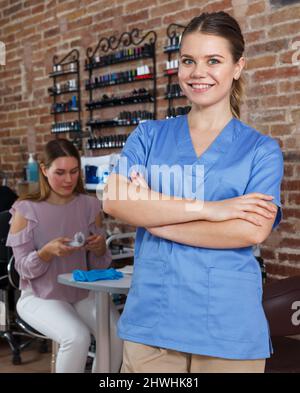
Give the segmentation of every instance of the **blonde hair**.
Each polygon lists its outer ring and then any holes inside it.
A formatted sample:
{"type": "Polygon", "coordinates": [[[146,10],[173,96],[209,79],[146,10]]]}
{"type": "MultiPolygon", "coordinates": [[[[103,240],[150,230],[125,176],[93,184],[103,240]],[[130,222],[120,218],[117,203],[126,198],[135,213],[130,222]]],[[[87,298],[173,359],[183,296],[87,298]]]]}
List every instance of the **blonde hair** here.
{"type": "Polygon", "coordinates": [[[244,81],[244,76],[243,78],[242,74],[238,80],[233,80],[231,91],[230,102],[231,111],[234,117],[239,118],[240,118],[240,107],[242,102],[244,91],[245,82],[244,81]]]}
{"type": "MultiPolygon", "coordinates": [[[[28,194],[19,198],[19,200],[30,200],[39,202],[42,201],[47,200],[51,192],[51,188],[48,182],[47,178],[43,173],[41,169],[41,165],[44,165],[45,168],[49,168],[55,159],[62,157],[74,157],[78,162],[79,169],[81,166],[81,162],[80,155],[78,151],[75,146],[71,142],[66,139],[56,139],[48,142],[44,149],[43,156],[39,164],[39,190],[35,193],[28,194]]],[[[74,190],[74,193],[81,194],[85,193],[82,176],[80,171],[78,178],[77,184],[74,190]]]]}

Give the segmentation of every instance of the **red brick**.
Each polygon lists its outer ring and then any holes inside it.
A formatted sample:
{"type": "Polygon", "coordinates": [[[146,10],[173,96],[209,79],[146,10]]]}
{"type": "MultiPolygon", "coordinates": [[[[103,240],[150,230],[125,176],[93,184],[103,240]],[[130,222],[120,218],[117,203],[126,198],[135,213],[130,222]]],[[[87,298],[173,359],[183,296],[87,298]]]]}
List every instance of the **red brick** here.
{"type": "Polygon", "coordinates": [[[285,7],[281,9],[275,11],[270,14],[269,19],[269,23],[272,25],[285,22],[285,21],[298,20],[300,19],[300,8],[299,6],[297,7],[285,7]]]}
{"type": "Polygon", "coordinates": [[[300,253],[289,253],[279,252],[278,256],[281,261],[286,261],[299,263],[300,261],[300,253]]]}
{"type": "Polygon", "coordinates": [[[4,16],[9,16],[14,14],[18,11],[22,9],[23,5],[21,2],[20,3],[13,6],[5,9],[2,11],[4,16]]]}
{"type": "Polygon", "coordinates": [[[273,68],[265,70],[260,70],[255,72],[253,78],[254,82],[258,82],[266,80],[270,80],[276,78],[280,79],[283,78],[289,78],[300,75],[299,67],[291,66],[292,67],[287,67],[273,68]]]}
{"type": "Polygon", "coordinates": [[[276,25],[269,30],[268,35],[271,38],[284,37],[294,35],[298,28],[299,30],[299,21],[298,21],[294,23],[289,23],[276,25]]]}
{"type": "Polygon", "coordinates": [[[68,30],[75,30],[82,27],[91,25],[92,21],[92,16],[88,16],[88,17],[81,18],[68,23],[68,30]]]}
{"type": "MultiPolygon", "coordinates": [[[[101,36],[119,35],[137,26],[145,31],[154,29],[158,35],[157,48],[157,62],[158,114],[160,119],[165,116],[167,102],[163,99],[167,81],[163,74],[167,54],[163,53],[167,25],[172,22],[184,24],[203,11],[227,10],[233,16],[232,0],[208,0],[204,2],[197,0],[126,0],[122,1],[104,0],[82,0],[56,1],[26,0],[22,2],[2,0],[0,4],[1,23],[0,36],[7,44],[7,67],[0,66],[0,158],[2,165],[4,156],[7,171],[13,185],[22,175],[22,168],[26,161],[26,153],[29,143],[28,130],[33,129],[36,134],[36,151],[40,154],[45,143],[55,137],[49,132],[53,117],[49,115],[52,101],[47,91],[52,82],[47,75],[52,69],[52,57],[56,54],[61,58],[74,47],[80,49],[81,61],[81,80],[86,79],[87,74],[84,70],[85,51],[88,46],[95,48],[101,36]],[[15,139],[21,143],[12,146],[7,142],[15,139]],[[31,53],[23,53],[30,45],[31,53]],[[12,8],[20,3],[19,9],[12,8]]],[[[245,14],[237,17],[244,31],[248,68],[245,72],[247,85],[242,114],[254,128],[278,141],[285,154],[285,173],[282,196],[284,219],[263,245],[262,251],[270,269],[269,276],[273,279],[295,273],[299,245],[293,241],[299,239],[300,227],[299,186],[300,166],[297,154],[300,150],[300,136],[299,131],[300,115],[299,111],[300,93],[299,66],[291,66],[294,51],[291,44],[300,40],[299,30],[296,25],[299,19],[300,5],[270,9],[268,0],[256,0],[245,3],[245,14]],[[283,248],[282,241],[289,246],[283,248]],[[292,242],[286,243],[292,236],[292,242]]],[[[110,94],[125,94],[131,91],[131,84],[105,89],[110,94]]],[[[113,108],[108,111],[100,111],[96,116],[107,115],[112,116],[122,108],[113,108]]],[[[88,93],[82,89],[82,107],[88,99],[88,93]]],[[[111,151],[93,151],[91,155],[107,154],[111,151]]],[[[84,125],[88,114],[84,109],[82,116],[84,125]]],[[[118,221],[118,225],[123,231],[128,227],[118,221]]],[[[185,105],[185,100],[178,100],[175,105],[185,105]]],[[[110,226],[114,228],[117,222],[111,218],[110,226]]],[[[129,64],[123,64],[118,69],[127,69],[129,64]]],[[[106,130],[105,135],[110,134],[111,130],[106,130]]],[[[122,130],[113,130],[116,134],[122,130]]],[[[62,120],[68,116],[61,115],[62,120]]]]}
{"type": "Polygon", "coordinates": [[[275,65],[276,60],[276,56],[274,55],[270,55],[268,56],[256,57],[248,61],[247,64],[246,69],[248,70],[260,68],[268,68],[275,65]]]}
{"type": "Polygon", "coordinates": [[[290,135],[292,133],[293,129],[292,125],[290,124],[274,124],[270,126],[271,135],[274,136],[290,135]]]}
{"type": "Polygon", "coordinates": [[[292,266],[281,263],[276,265],[273,263],[271,264],[267,263],[266,270],[267,270],[267,274],[273,274],[282,276],[287,277],[298,275],[300,274],[300,267],[298,266],[292,266]]]}
{"type": "Polygon", "coordinates": [[[271,260],[275,260],[275,254],[274,250],[269,249],[265,247],[262,247],[261,252],[261,254],[262,258],[271,260]]]}
{"type": "Polygon", "coordinates": [[[300,209],[287,207],[284,207],[284,217],[287,219],[293,218],[300,219],[300,209]]]}
{"type": "Polygon", "coordinates": [[[170,3],[163,5],[159,5],[155,7],[150,9],[151,17],[155,17],[163,15],[168,15],[182,10],[182,0],[176,0],[178,1],[173,1],[170,3]]]}
{"type": "Polygon", "coordinates": [[[265,2],[263,1],[260,1],[250,4],[246,13],[246,15],[247,17],[258,14],[263,13],[265,10],[265,2]]]}
{"type": "Polygon", "coordinates": [[[288,201],[289,205],[298,205],[300,208],[300,190],[299,188],[299,192],[292,192],[288,194],[288,201]]]}
{"type": "Polygon", "coordinates": [[[282,220],[280,224],[280,232],[283,233],[281,232],[292,233],[296,231],[294,223],[288,222],[284,220],[282,220]]]}
{"type": "Polygon", "coordinates": [[[44,0],[26,0],[24,4],[24,7],[29,7],[36,6],[40,4],[44,3],[44,0]]]}
{"type": "Polygon", "coordinates": [[[269,26],[269,19],[268,15],[264,14],[262,15],[257,15],[254,17],[250,18],[250,26],[251,30],[255,30],[259,29],[263,26],[269,26]]]}
{"type": "MultiPolygon", "coordinates": [[[[263,53],[268,53],[266,54],[273,53],[278,53],[279,51],[288,49],[289,41],[285,38],[281,38],[283,39],[272,40],[262,43],[255,44],[253,45],[249,45],[246,47],[247,51],[247,56],[256,56],[263,53]]],[[[258,26],[261,28],[262,25],[258,26]]]]}
{"type": "Polygon", "coordinates": [[[60,32],[58,27],[54,27],[56,28],[50,29],[44,32],[44,37],[47,38],[58,35],[59,33],[60,32]]]}
{"type": "Polygon", "coordinates": [[[34,6],[31,10],[32,14],[35,14],[43,12],[45,7],[45,4],[40,4],[42,5],[39,5],[35,7],[34,6]]]}
{"type": "MultiPolygon", "coordinates": [[[[1,141],[1,143],[5,146],[10,145],[14,145],[19,144],[19,139],[17,138],[3,138],[1,141]]],[[[7,156],[5,159],[6,162],[12,161],[8,159],[7,160],[7,156]]],[[[4,156],[3,157],[4,159],[4,156]]]]}
{"type": "Polygon", "coordinates": [[[129,23],[127,24],[134,22],[142,21],[148,18],[149,16],[148,10],[143,10],[139,11],[129,15],[124,15],[122,19],[123,19],[124,23],[129,23]]]}
{"type": "Polygon", "coordinates": [[[294,165],[286,163],[284,169],[284,176],[285,178],[289,177],[293,177],[294,171],[294,165]]]}
{"type": "Polygon", "coordinates": [[[285,80],[287,81],[280,81],[279,86],[279,92],[282,93],[282,92],[287,93],[291,93],[289,92],[300,90],[300,81],[298,84],[297,81],[291,81],[285,80]]]}
{"type": "Polygon", "coordinates": [[[246,43],[248,44],[253,42],[257,42],[261,40],[264,40],[266,36],[266,32],[264,30],[261,30],[257,31],[252,31],[245,33],[244,34],[244,38],[246,43]]]}
{"type": "Polygon", "coordinates": [[[25,9],[19,11],[15,14],[14,15],[14,20],[19,19],[24,19],[31,16],[31,9],[29,8],[25,9]]]}
{"type": "Polygon", "coordinates": [[[180,25],[184,25],[188,23],[192,18],[199,15],[200,13],[200,7],[194,7],[196,8],[188,9],[183,11],[179,11],[170,15],[167,12],[163,18],[163,22],[166,26],[170,24],[171,23],[179,23],[180,25]]]}

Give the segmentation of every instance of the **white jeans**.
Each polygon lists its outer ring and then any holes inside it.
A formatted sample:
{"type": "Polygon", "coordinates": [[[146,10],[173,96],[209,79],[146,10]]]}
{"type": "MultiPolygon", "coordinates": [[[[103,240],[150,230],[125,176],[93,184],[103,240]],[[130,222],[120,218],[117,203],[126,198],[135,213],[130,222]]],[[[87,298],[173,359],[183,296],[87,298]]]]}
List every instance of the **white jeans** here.
{"type": "MultiPolygon", "coordinates": [[[[58,300],[44,299],[34,296],[32,292],[23,291],[17,303],[17,309],[18,313],[22,319],[35,329],[59,344],[59,350],[56,361],[56,373],[80,373],[84,372],[86,362],[91,339],[90,334],[92,333],[95,337],[96,325],[96,311],[94,294],[92,293],[86,298],[73,304],[63,301],[58,300]]],[[[110,316],[111,330],[111,370],[116,373],[120,370],[122,359],[123,342],[117,337],[116,330],[116,325],[119,317],[119,313],[112,301],[111,304],[111,312],[110,316]]],[[[97,350],[101,350],[101,343],[96,342],[97,350]]],[[[92,368],[95,369],[95,360],[92,368]]]]}

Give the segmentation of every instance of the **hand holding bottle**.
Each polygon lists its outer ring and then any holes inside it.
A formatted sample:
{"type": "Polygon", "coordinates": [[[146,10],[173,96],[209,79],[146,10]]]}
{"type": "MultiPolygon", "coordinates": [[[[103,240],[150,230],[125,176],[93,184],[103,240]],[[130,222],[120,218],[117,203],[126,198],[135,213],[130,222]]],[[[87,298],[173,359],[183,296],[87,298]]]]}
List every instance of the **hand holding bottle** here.
{"type": "Polygon", "coordinates": [[[38,251],[38,256],[39,254],[40,258],[46,262],[50,262],[53,257],[62,257],[70,255],[76,251],[77,251],[82,248],[82,246],[76,247],[68,245],[68,244],[72,239],[65,237],[59,237],[49,242],[45,245],[38,251]]]}

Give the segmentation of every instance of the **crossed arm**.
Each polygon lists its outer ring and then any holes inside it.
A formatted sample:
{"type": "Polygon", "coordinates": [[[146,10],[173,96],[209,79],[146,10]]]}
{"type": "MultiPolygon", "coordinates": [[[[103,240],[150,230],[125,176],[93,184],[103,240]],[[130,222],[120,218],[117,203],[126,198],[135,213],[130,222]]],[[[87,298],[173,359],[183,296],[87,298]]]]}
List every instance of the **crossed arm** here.
{"type": "Polygon", "coordinates": [[[153,192],[142,179],[135,178],[130,184],[124,177],[117,175],[111,175],[105,194],[103,207],[105,212],[131,224],[144,227],[155,236],[161,237],[172,241],[197,247],[214,248],[240,248],[262,243],[270,234],[276,216],[277,206],[270,202],[272,198],[262,194],[249,194],[245,196],[214,202],[201,202],[172,198],[164,201],[163,195],[153,192]],[[186,211],[187,203],[193,203],[193,209],[186,211]],[[122,200],[115,197],[121,192],[123,196],[122,200]]]}
{"type": "Polygon", "coordinates": [[[169,225],[159,227],[147,228],[149,232],[156,236],[164,238],[176,242],[192,246],[199,247],[220,249],[233,248],[241,248],[262,243],[270,234],[275,219],[275,215],[273,220],[263,219],[264,223],[260,228],[251,223],[241,219],[234,219],[221,222],[198,221],[194,222],[189,222],[182,224],[169,225]]]}

